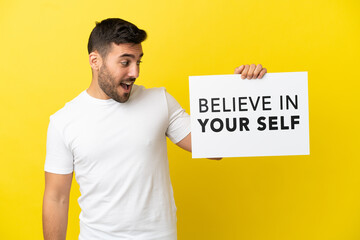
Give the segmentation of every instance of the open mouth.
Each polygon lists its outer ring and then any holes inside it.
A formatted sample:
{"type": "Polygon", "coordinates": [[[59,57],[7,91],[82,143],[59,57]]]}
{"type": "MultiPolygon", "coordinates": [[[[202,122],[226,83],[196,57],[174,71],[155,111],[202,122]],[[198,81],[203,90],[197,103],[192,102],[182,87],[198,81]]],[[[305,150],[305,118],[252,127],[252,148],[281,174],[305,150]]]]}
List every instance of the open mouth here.
{"type": "Polygon", "coordinates": [[[121,85],[121,86],[124,90],[129,91],[131,88],[134,82],[124,82],[119,84],[121,85]]]}

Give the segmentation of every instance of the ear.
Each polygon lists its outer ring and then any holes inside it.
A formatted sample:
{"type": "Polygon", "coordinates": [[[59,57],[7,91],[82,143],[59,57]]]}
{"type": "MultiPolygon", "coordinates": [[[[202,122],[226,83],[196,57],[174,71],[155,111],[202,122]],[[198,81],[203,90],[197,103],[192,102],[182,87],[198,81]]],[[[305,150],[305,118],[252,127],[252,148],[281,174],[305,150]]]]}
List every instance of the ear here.
{"type": "Polygon", "coordinates": [[[99,71],[100,66],[101,68],[102,63],[102,59],[100,55],[97,51],[96,51],[89,53],[89,63],[93,71],[99,71]]]}

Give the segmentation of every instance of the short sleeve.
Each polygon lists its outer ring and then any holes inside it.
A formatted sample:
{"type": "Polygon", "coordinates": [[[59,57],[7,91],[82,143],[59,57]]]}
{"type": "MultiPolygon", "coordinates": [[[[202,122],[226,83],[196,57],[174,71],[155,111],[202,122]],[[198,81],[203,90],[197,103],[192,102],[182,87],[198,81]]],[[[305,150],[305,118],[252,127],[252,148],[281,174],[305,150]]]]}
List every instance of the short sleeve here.
{"type": "Polygon", "coordinates": [[[54,124],[54,122],[50,117],[50,122],[48,128],[47,136],[46,151],[46,155],[44,171],[48,172],[60,174],[68,174],[73,172],[73,157],[71,151],[67,147],[60,133],[54,124]]]}
{"type": "Polygon", "coordinates": [[[169,124],[167,129],[166,134],[173,143],[177,143],[183,139],[185,137],[191,132],[190,117],[175,99],[175,98],[171,96],[168,92],[165,91],[166,98],[168,109],[168,114],[169,124]]]}

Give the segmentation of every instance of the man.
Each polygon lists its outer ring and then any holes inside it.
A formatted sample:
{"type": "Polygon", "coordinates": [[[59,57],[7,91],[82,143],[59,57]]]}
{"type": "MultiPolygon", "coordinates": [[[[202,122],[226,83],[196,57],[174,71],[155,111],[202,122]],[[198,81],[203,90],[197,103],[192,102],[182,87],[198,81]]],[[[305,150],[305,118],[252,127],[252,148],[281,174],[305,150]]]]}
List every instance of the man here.
{"type": "MultiPolygon", "coordinates": [[[[133,83],[139,75],[139,67],[143,53],[141,44],[146,38],[146,33],[131,23],[120,19],[106,19],[96,25],[90,36],[88,46],[90,65],[92,69],[92,81],[90,87],[50,117],[47,140],[47,149],[45,165],[45,189],[43,205],[43,230],[45,239],[65,239],[66,235],[69,195],[73,172],[80,187],[81,195],[78,200],[81,209],[79,239],[157,239],[176,239],[176,210],[169,173],[166,144],[166,136],[183,149],[191,152],[190,116],[182,109],[175,99],[162,88],[146,89],[133,83]]],[[[267,71],[260,66],[246,65],[235,69],[235,73],[241,73],[243,78],[262,78],[267,71]]]]}

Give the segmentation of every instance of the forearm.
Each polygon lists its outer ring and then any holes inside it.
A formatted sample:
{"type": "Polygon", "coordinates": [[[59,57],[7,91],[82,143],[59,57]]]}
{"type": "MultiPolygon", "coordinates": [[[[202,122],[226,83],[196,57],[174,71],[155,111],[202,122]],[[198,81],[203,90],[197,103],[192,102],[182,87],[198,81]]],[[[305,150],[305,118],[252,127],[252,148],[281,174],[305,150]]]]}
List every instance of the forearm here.
{"type": "Polygon", "coordinates": [[[45,240],[66,240],[66,234],[68,217],[68,213],[69,201],[65,199],[59,200],[53,199],[45,194],[43,204],[43,232],[45,240]]]}

